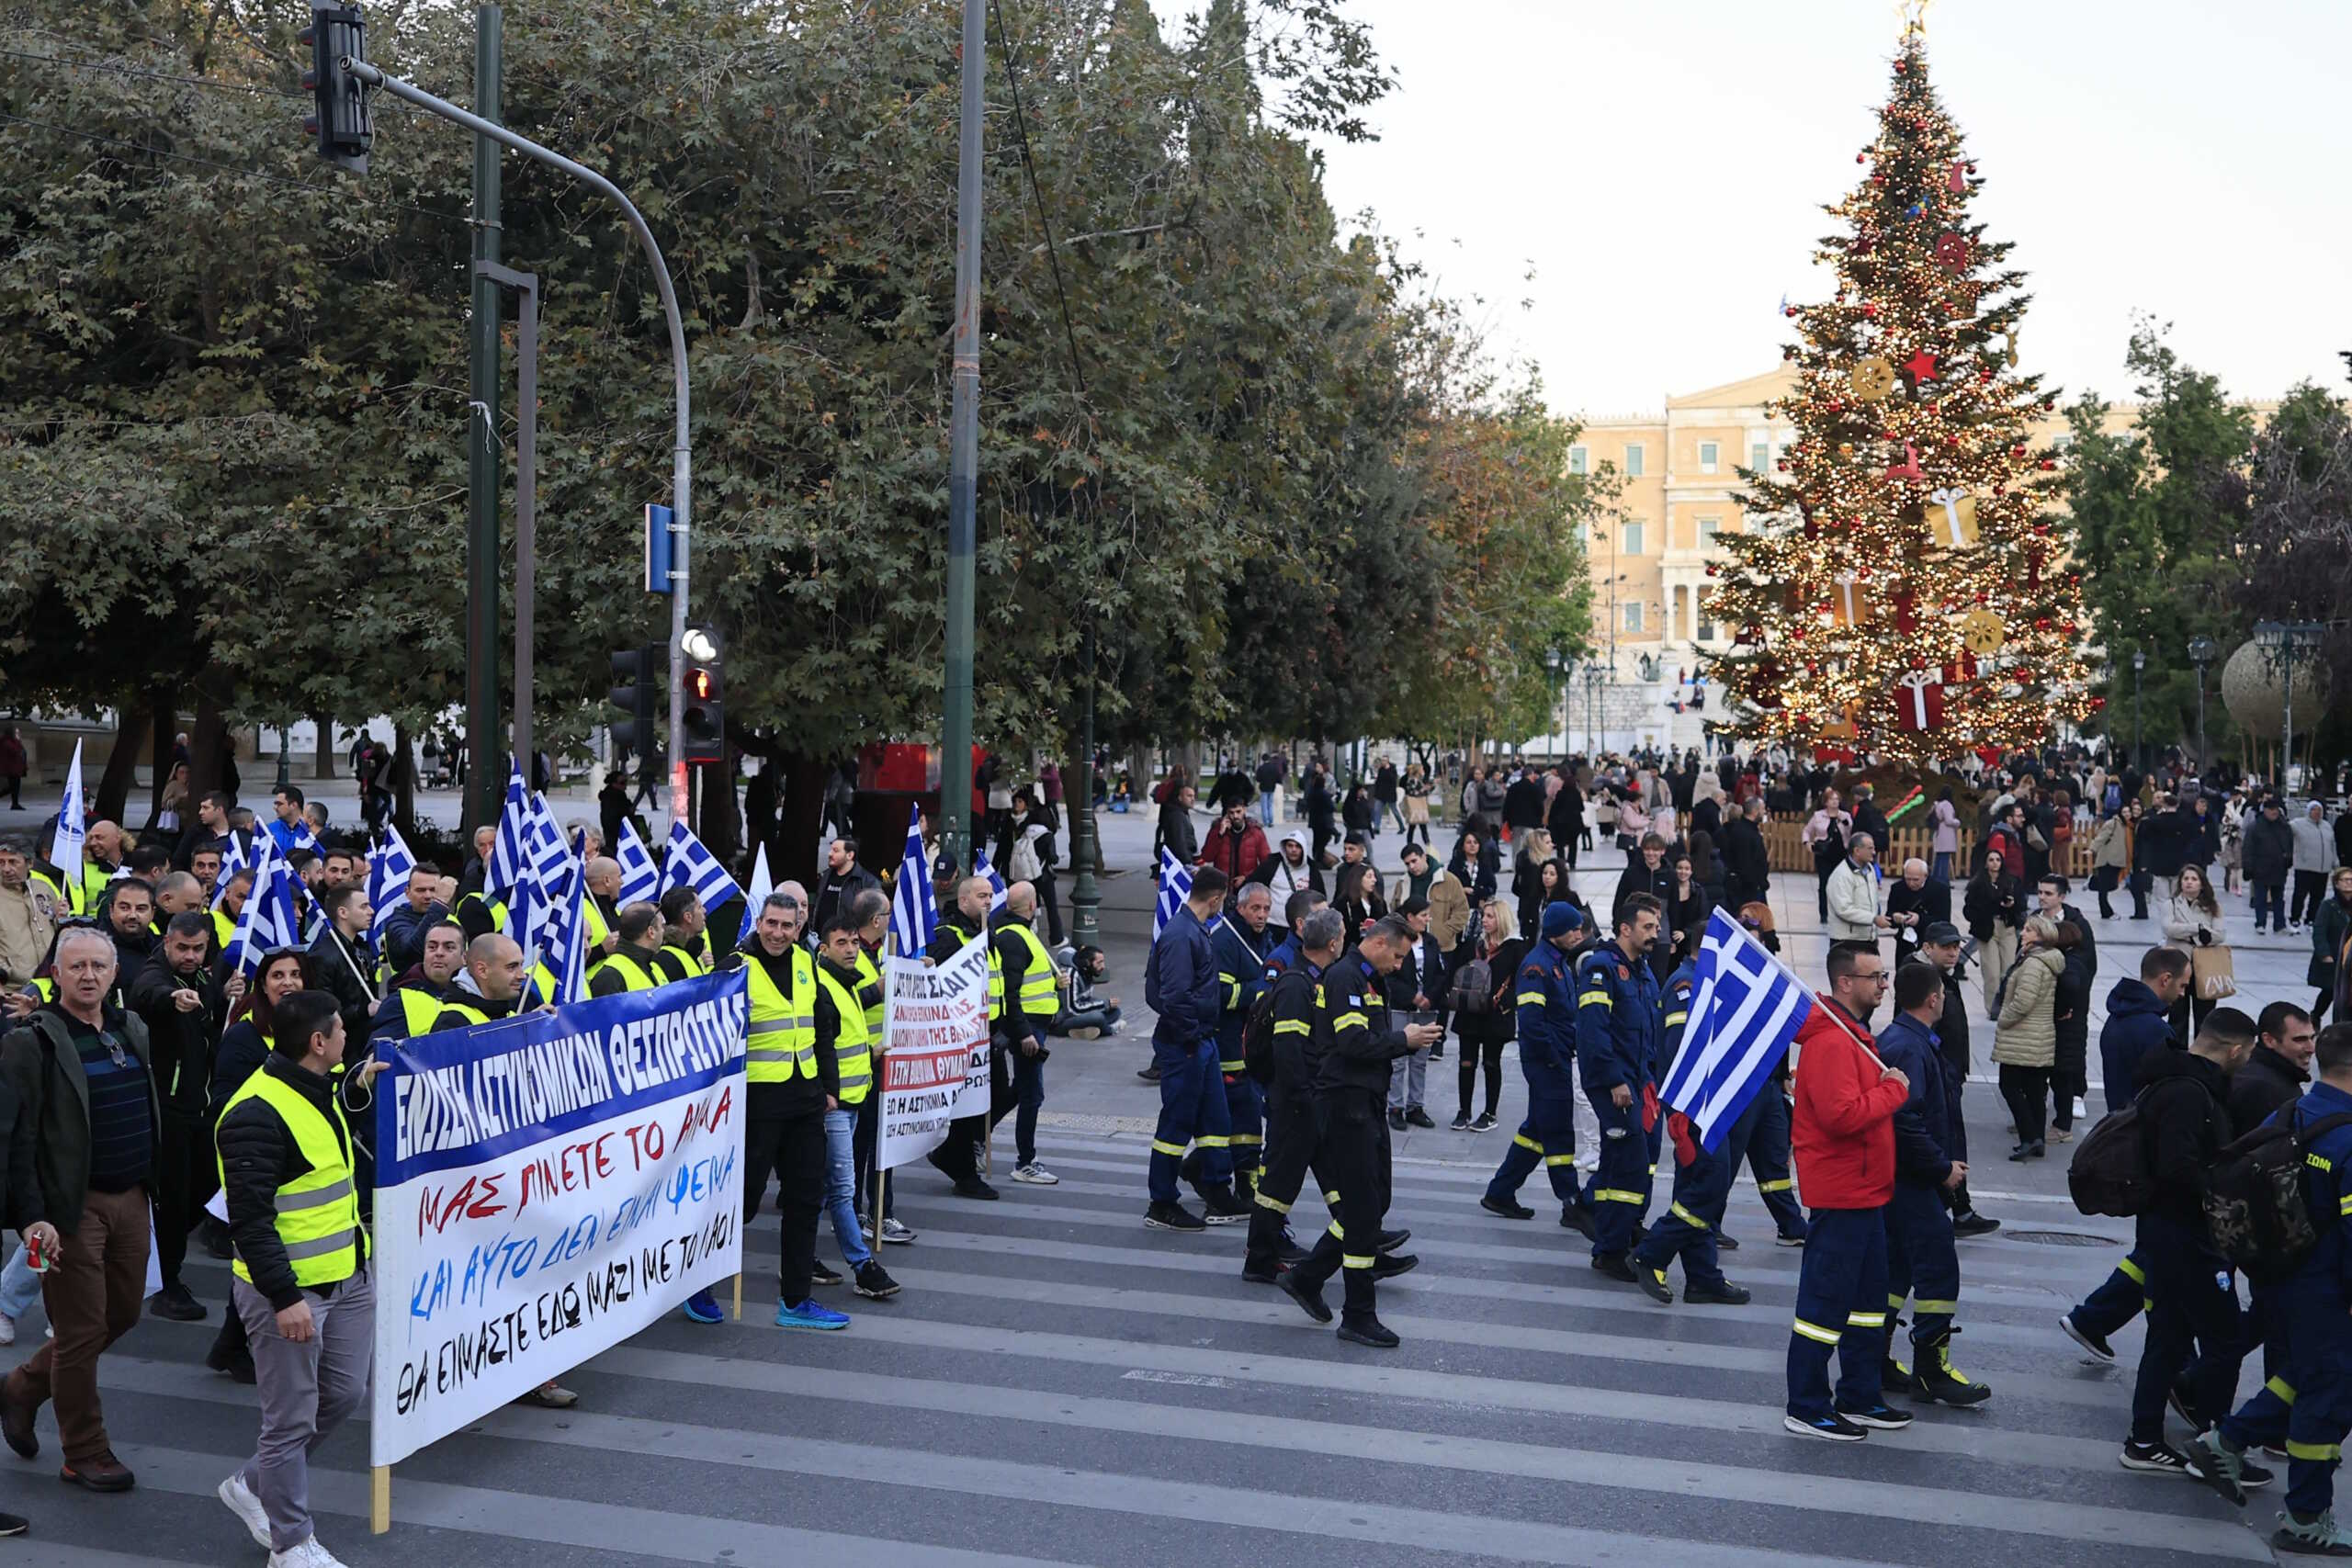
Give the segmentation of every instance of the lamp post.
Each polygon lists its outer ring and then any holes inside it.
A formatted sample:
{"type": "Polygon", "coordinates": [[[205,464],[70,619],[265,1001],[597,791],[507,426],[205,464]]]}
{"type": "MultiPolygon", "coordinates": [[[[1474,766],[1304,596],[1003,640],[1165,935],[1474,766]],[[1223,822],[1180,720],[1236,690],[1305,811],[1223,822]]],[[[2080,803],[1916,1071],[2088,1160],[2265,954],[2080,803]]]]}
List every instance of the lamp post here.
{"type": "Polygon", "coordinates": [[[2142,679],[2146,660],[2144,651],[2135,649],[2132,656],[2132,666],[2134,676],[2133,733],[2134,739],[2134,767],[2144,773],[2144,753],[2142,725],[2142,679]]]}
{"type": "Polygon", "coordinates": [[[2187,649],[2188,655],[2198,671],[2198,761],[2199,779],[2210,765],[2205,724],[2205,688],[2206,673],[2217,649],[2211,638],[2200,636],[2191,640],[2187,649]]]}
{"type": "Polygon", "coordinates": [[[2289,788],[2292,762],[2293,671],[2300,653],[2318,649],[2325,629],[2320,622],[2266,622],[2256,625],[2255,636],[2265,650],[2266,662],[2274,670],[2283,667],[2281,760],[2278,786],[2283,795],[2289,788]]]}

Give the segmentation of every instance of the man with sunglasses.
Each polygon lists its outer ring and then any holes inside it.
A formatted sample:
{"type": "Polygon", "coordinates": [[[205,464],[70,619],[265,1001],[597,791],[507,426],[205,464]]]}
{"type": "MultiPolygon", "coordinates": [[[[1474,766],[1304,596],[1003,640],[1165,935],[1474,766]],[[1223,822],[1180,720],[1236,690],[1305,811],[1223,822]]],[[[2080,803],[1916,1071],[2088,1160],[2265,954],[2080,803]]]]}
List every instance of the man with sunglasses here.
{"type": "Polygon", "coordinates": [[[1793,1434],[1845,1442],[1862,1440],[1871,1429],[1898,1430],[1910,1424],[1911,1415],[1885,1404],[1880,1382],[1887,1316],[1888,1264],[1883,1210],[1893,1196],[1895,1170],[1894,1115],[1906,1103],[1909,1079],[1878,1059],[1867,1021],[1888,991],[1891,972],[1874,943],[1833,943],[1827,955],[1828,994],[1818,998],[1793,1041],[1792,1142],[1799,1187],[1812,1208],[1787,1361],[1788,1400],[1783,1426],[1793,1434]],[[1840,1376],[1833,1397],[1826,1369],[1833,1351],[1840,1359],[1840,1376]]]}

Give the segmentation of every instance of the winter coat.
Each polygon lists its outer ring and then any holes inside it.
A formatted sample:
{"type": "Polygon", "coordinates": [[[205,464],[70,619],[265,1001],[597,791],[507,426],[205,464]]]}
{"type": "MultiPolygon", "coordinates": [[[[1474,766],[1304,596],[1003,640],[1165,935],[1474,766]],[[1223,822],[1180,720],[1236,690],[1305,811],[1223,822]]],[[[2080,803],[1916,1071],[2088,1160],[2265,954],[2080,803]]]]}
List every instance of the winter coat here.
{"type": "Polygon", "coordinates": [[[2283,883],[2293,866],[2295,847],[2291,829],[2283,818],[2274,820],[2266,813],[2256,813],[2248,822],[2245,831],[2241,854],[2243,869],[2249,882],[2283,883]]]}
{"type": "Polygon", "coordinates": [[[1994,939],[1996,924],[2016,928],[2022,925],[2024,909],[2021,884],[2005,871],[1996,885],[1981,874],[1969,882],[1963,900],[1963,917],[1973,936],[1981,943],[1994,939]]]}
{"type": "Polygon", "coordinates": [[[2064,957],[2056,948],[2037,947],[2023,954],[2005,980],[1992,1055],[1996,1063],[2029,1067],[2050,1067],[2055,1063],[2055,1012],[2059,976],[2064,968],[2064,957]]]}
{"type": "MultiPolygon", "coordinates": [[[[6,1225],[20,1234],[30,1224],[47,1219],[63,1237],[76,1235],[84,1215],[89,1183],[92,1146],[87,1079],[64,1014],[54,1003],[36,1009],[0,1036],[0,1108],[11,1111],[6,1152],[6,1225]]],[[[159,1126],[147,1029],[136,1013],[119,1014],[109,1008],[103,1016],[107,1029],[119,1031],[129,1053],[139,1062],[148,1083],[151,1139],[159,1126]]]]}
{"type": "Polygon", "coordinates": [[[1876,942],[1883,934],[1875,924],[1879,912],[1877,879],[1869,869],[1848,858],[1831,871],[1826,886],[1828,913],[1827,932],[1831,941],[1876,942]]]}
{"type": "Polygon", "coordinates": [[[2280,1108],[2302,1097],[2309,1081],[2302,1069],[2258,1041],[2245,1063],[2230,1075],[2226,1101],[2233,1130],[2239,1136],[2258,1127],[2280,1108]]]}
{"type": "Polygon", "coordinates": [[[2301,873],[2324,874],[2334,869],[2335,863],[2331,834],[2324,821],[2314,821],[2305,815],[2295,818],[2290,824],[2292,845],[2292,870],[2301,873]]]}
{"type": "Polygon", "coordinates": [[[2105,1093],[2110,1111],[2130,1100],[2141,1059],[2160,1049],[2181,1047],[2170,1025],[2170,1009],[2139,978],[2124,978],[2109,992],[2100,1042],[2105,1093]]]}
{"type": "Polygon", "coordinates": [[[2186,897],[2177,895],[2166,903],[2162,919],[2162,927],[2166,944],[2193,953],[2199,946],[2223,942],[2224,930],[2222,916],[2206,911],[2186,897]]]}
{"type": "Polygon", "coordinates": [[[2110,868],[2120,872],[2128,869],[2130,862],[2130,836],[2120,815],[2114,815],[2102,819],[2089,844],[2094,868],[2110,868]]]}
{"type": "Polygon", "coordinates": [[[2187,1051],[2152,1053],[2140,1061],[2135,1082],[2139,1089],[2140,1121],[2154,1193],[2143,1213],[2161,1215],[2203,1235],[2202,1198],[2214,1156],[2235,1136],[2226,1103],[2227,1077],[2216,1064],[2187,1051]]]}
{"type": "Polygon", "coordinates": [[[1228,881],[1237,886],[1266,861],[1271,850],[1261,827],[1253,819],[1246,819],[1243,830],[1238,835],[1228,832],[1223,819],[1207,833],[1199,862],[1226,873],[1228,881]]]}
{"type": "Polygon", "coordinates": [[[1875,1044],[1868,1030],[1822,997],[1795,1036],[1796,1064],[1792,1081],[1792,1149],[1798,1183],[1808,1206],[1830,1209],[1872,1209],[1882,1207],[1892,1198],[1896,1168],[1894,1118],[1909,1098],[1906,1087],[1883,1076],[1868,1047],[1875,1044]]]}
{"type": "Polygon", "coordinates": [[[2313,953],[2307,969],[2306,984],[2324,990],[2335,987],[2339,977],[2339,956],[2343,951],[2347,931],[2352,930],[2352,908],[2332,891],[2320,904],[2312,919],[2313,953]]]}
{"type": "Polygon", "coordinates": [[[1936,1037],[1928,1025],[1899,1010],[1874,1042],[1880,1057],[1887,1066],[1902,1070],[1909,1080],[1905,1100],[1894,1119],[1897,1178],[1910,1186],[1939,1187],[1951,1177],[1951,1150],[1958,1146],[1953,1134],[1946,1077],[1936,1037]]]}

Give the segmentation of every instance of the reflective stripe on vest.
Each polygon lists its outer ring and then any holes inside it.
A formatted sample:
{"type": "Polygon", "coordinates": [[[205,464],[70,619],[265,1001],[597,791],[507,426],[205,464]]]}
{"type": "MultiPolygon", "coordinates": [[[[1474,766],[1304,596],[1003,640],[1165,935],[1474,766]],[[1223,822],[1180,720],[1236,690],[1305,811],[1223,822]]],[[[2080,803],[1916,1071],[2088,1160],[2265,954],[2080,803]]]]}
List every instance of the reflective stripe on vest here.
{"type": "Polygon", "coordinates": [[[869,1042],[878,1042],[883,1036],[886,1010],[884,983],[873,958],[861,948],[857,959],[860,998],[870,993],[874,999],[863,1009],[869,1042]]]}
{"type": "Polygon", "coordinates": [[[791,952],[794,994],[787,998],[776,986],[760,957],[747,955],[745,965],[751,1004],[747,1032],[747,1082],[782,1082],[789,1080],[796,1068],[801,1077],[813,1078],[818,1076],[814,1049],[814,964],[809,953],[796,945],[791,952]]]}
{"type": "Polygon", "coordinates": [[[859,1105],[866,1097],[872,1082],[872,1042],[865,1022],[865,1016],[851,989],[841,983],[823,964],[816,966],[816,977],[831,1000],[839,1018],[839,1030],[834,1044],[840,1089],[838,1099],[842,1105],[859,1105]]]}
{"type": "Polygon", "coordinates": [[[650,990],[659,983],[647,965],[624,947],[606,956],[604,966],[622,974],[627,991],[650,990]]]}
{"type": "MultiPolygon", "coordinates": [[[[349,1134],[340,1106],[333,1101],[334,1123],[295,1089],[264,1070],[254,1073],[223,1107],[223,1118],[247,1100],[261,1100],[282,1120],[311,1169],[281,1185],[275,1195],[275,1227],[298,1286],[332,1284],[353,1276],[368,1254],[368,1239],[360,1224],[354,1175],[348,1156],[349,1134]]],[[[252,1285],[252,1277],[242,1256],[232,1263],[234,1274],[252,1285]]]]}
{"type": "Polygon", "coordinates": [[[673,956],[680,967],[682,977],[689,978],[712,973],[707,959],[674,943],[665,943],[660,951],[673,956]]]}
{"type": "Polygon", "coordinates": [[[466,1019],[469,1024],[479,1024],[490,1021],[488,1014],[471,1004],[453,997],[445,1001],[441,1010],[457,1012],[466,1019]]]}
{"type": "Polygon", "coordinates": [[[1056,971],[1049,954],[1030,926],[1016,919],[1006,928],[1015,932],[1028,949],[1028,962],[1016,1000],[1022,1014],[1031,1018],[1049,1020],[1057,1014],[1059,1008],[1056,971]]]}

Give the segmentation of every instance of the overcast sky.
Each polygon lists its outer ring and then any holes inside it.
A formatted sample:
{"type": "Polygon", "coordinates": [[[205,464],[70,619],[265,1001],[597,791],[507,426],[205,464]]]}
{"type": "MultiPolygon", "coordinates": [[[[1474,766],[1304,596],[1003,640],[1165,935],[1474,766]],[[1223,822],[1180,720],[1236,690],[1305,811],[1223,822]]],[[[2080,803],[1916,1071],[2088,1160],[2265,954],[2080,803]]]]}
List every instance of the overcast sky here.
{"type": "MultiPolygon", "coordinates": [[[[1539,366],[1555,410],[1596,414],[1657,410],[1665,399],[1771,369],[1787,337],[1778,301],[1823,298],[1829,290],[1810,253],[1830,221],[1818,207],[1849,188],[1883,93],[1898,25],[1887,0],[1351,0],[1401,85],[1372,115],[1380,141],[1329,149],[1329,190],[1343,214],[1367,207],[1460,297],[1483,296],[1497,343],[1539,366]]],[[[2065,390],[2130,397],[2122,358],[2135,310],[2174,322],[2174,344],[2237,396],[2271,397],[2307,377],[2345,389],[2338,350],[2352,346],[2352,132],[2340,74],[2352,51],[2352,0],[2271,0],[2222,7],[2208,0],[1939,0],[1928,18],[1931,77],[1986,182],[1973,209],[2030,276],[2020,355],[2065,390]]],[[[1195,8],[1182,0],[1156,0],[1164,16],[1195,8]]]]}

